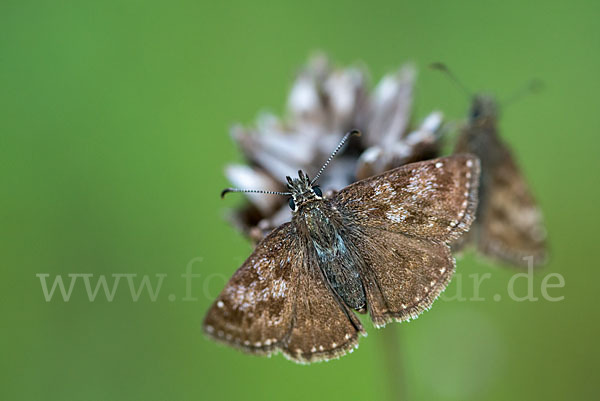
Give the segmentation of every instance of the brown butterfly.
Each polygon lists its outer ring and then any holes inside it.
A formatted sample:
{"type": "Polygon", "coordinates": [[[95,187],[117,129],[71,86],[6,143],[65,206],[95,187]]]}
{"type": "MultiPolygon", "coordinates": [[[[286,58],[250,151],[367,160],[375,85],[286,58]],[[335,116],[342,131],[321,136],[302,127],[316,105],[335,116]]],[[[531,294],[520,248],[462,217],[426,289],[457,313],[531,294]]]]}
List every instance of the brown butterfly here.
{"type": "MultiPolygon", "coordinates": [[[[435,63],[432,67],[443,71],[468,94],[473,98],[467,124],[463,127],[453,153],[470,153],[478,156],[481,162],[481,171],[479,193],[479,200],[475,221],[470,231],[453,244],[453,249],[459,249],[470,242],[476,245],[479,251],[485,255],[514,265],[527,267],[530,262],[535,266],[544,263],[546,256],[546,233],[541,212],[507,144],[503,142],[497,130],[498,118],[498,105],[492,96],[481,94],[472,96],[470,91],[442,63],[435,63]]],[[[533,91],[540,85],[536,80],[512,97],[513,100],[526,91],[533,91]]]]}
{"type": "MultiPolygon", "coordinates": [[[[206,333],[214,339],[248,352],[263,355],[281,351],[289,360],[304,363],[338,357],[357,347],[359,336],[366,334],[354,312],[369,313],[375,326],[380,327],[391,321],[403,321],[415,318],[430,306],[451,279],[455,266],[448,244],[469,229],[476,208],[480,161],[472,155],[457,155],[406,165],[349,185],[329,199],[325,198],[315,182],[346,140],[357,130],[347,134],[313,180],[300,170],[296,179],[287,178],[289,193],[265,192],[291,196],[289,202],[293,219],[274,230],[258,244],[255,250],[232,277],[207,313],[203,326],[206,333]]],[[[248,192],[247,190],[227,189],[222,192],[248,192]]]]}
{"type": "Polygon", "coordinates": [[[476,214],[477,218],[470,233],[460,241],[473,240],[480,251],[484,254],[508,263],[526,267],[530,262],[534,265],[542,264],[546,258],[545,230],[541,212],[509,148],[500,138],[497,128],[497,104],[491,96],[476,95],[473,100],[468,124],[463,128],[455,148],[455,153],[469,152],[480,157],[482,168],[478,209],[476,214]]]}

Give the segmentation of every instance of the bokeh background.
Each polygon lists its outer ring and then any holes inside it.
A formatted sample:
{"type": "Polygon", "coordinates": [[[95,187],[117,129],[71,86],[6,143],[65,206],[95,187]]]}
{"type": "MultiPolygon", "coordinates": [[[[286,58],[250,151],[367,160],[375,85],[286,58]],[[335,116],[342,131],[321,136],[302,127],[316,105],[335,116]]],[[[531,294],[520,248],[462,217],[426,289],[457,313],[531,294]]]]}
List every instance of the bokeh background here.
{"type": "MultiPolygon", "coordinates": [[[[371,71],[373,82],[408,60],[419,66],[416,119],[440,108],[449,120],[460,120],[466,113],[469,101],[446,77],[425,67],[433,61],[445,61],[470,88],[492,91],[504,99],[535,76],[547,84],[542,93],[525,97],[504,110],[500,130],[513,148],[544,210],[551,241],[551,262],[532,278],[536,297],[546,274],[561,273],[566,287],[550,289],[551,296],[565,296],[561,302],[515,302],[504,295],[514,270],[498,267],[467,253],[458,263],[464,296],[473,297],[471,273],[491,272],[478,294],[486,301],[440,301],[418,320],[398,326],[394,333],[404,377],[397,377],[408,400],[597,399],[599,317],[597,304],[598,262],[598,176],[600,64],[600,6],[595,1],[411,2],[329,2],[71,1],[1,1],[0,6],[0,241],[2,317],[0,327],[2,369],[0,386],[3,400],[221,400],[384,399],[391,396],[383,332],[370,326],[357,351],[337,361],[299,367],[280,356],[269,358],[250,357],[207,340],[199,330],[203,315],[223,284],[251,251],[251,245],[223,219],[226,209],[243,202],[242,196],[219,200],[219,191],[226,186],[223,165],[242,158],[227,133],[233,123],[251,124],[259,111],[268,109],[281,114],[294,75],[316,49],[327,52],[338,65],[362,61],[371,71]],[[156,274],[167,274],[155,302],[145,293],[134,303],[123,278],[112,303],[101,293],[90,303],[80,278],[67,303],[57,294],[47,303],[37,274],[64,275],[79,273],[149,275],[156,285],[156,274]],[[187,289],[181,276],[190,262],[199,278],[193,280],[193,301],[182,301],[187,289]]],[[[450,298],[461,288],[455,279],[446,292],[450,298]]],[[[527,291],[523,280],[517,291],[527,291]]]]}

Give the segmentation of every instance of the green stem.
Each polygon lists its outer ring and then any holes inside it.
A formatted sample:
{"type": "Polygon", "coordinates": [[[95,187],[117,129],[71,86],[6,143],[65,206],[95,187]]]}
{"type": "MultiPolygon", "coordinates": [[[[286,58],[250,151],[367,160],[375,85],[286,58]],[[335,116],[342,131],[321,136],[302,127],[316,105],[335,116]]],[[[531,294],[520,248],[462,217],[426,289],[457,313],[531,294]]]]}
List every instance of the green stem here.
{"type": "Polygon", "coordinates": [[[385,373],[388,384],[389,397],[390,401],[400,401],[406,399],[406,383],[404,375],[404,369],[402,361],[402,356],[400,344],[400,331],[397,323],[392,323],[382,330],[383,340],[380,342],[383,355],[383,360],[385,373]]]}

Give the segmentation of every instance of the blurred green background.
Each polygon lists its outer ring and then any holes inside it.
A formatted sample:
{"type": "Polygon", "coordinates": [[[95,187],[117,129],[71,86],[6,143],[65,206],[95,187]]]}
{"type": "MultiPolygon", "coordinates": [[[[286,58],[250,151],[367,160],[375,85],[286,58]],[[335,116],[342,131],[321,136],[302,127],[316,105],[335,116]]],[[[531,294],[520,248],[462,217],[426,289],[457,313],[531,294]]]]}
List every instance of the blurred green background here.
{"type": "MultiPolygon", "coordinates": [[[[219,192],[226,184],[223,165],[241,157],[227,133],[233,122],[252,123],[259,110],[270,109],[281,114],[294,75],[314,50],[325,50],[338,65],[361,61],[370,68],[373,82],[408,60],[420,66],[416,115],[418,119],[437,107],[451,120],[465,116],[469,101],[446,77],[425,67],[432,61],[444,61],[473,89],[488,89],[505,98],[534,76],[546,83],[543,93],[525,97],[505,110],[500,126],[505,139],[511,143],[544,210],[551,241],[551,263],[535,274],[533,284],[536,297],[545,274],[561,273],[566,287],[550,290],[551,296],[565,296],[561,302],[493,301],[494,294],[505,294],[513,270],[490,265],[469,254],[457,262],[465,296],[473,297],[470,273],[492,272],[493,277],[482,284],[479,295],[486,301],[439,301],[419,319],[396,327],[407,398],[416,400],[597,399],[599,316],[595,305],[598,279],[598,148],[600,144],[598,105],[600,58],[600,6],[594,1],[412,2],[300,2],[96,1],[1,1],[0,8],[0,152],[2,195],[0,199],[2,324],[2,399],[10,400],[219,400],[381,399],[389,395],[382,332],[370,327],[357,352],[332,362],[300,367],[280,357],[266,358],[248,356],[209,341],[201,334],[200,323],[209,304],[252,248],[223,218],[227,208],[243,201],[241,197],[220,201],[219,192]],[[57,294],[46,303],[37,273],[55,276],[81,273],[150,275],[156,285],[156,274],[167,274],[155,303],[145,293],[134,303],[123,279],[112,303],[101,293],[90,303],[80,279],[67,303],[57,294]],[[190,262],[199,278],[193,280],[193,301],[182,302],[187,290],[181,276],[190,262]]],[[[446,294],[456,294],[460,280],[454,280],[446,294]]]]}

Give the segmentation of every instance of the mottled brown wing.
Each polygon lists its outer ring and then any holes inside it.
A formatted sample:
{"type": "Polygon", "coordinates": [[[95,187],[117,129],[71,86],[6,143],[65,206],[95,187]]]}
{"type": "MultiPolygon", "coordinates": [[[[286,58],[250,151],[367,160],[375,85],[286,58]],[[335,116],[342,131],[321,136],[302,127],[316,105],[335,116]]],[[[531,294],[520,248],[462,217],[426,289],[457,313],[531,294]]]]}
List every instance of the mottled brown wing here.
{"type": "Polygon", "coordinates": [[[497,152],[502,154],[482,177],[485,181],[482,185],[485,192],[478,213],[478,247],[485,254],[516,265],[526,266],[531,259],[534,265],[544,263],[546,256],[545,238],[546,234],[541,212],[509,150],[499,142],[497,152]]]}
{"type": "Polygon", "coordinates": [[[420,313],[429,308],[450,280],[455,268],[448,243],[469,229],[476,209],[479,174],[479,160],[471,155],[458,155],[405,165],[377,176],[355,183],[341,191],[334,199],[337,208],[350,217],[359,238],[354,241],[365,261],[361,268],[369,312],[375,325],[379,327],[393,320],[402,321],[417,317],[420,313]]]}
{"type": "Polygon", "coordinates": [[[447,244],[409,236],[375,228],[367,228],[364,232],[364,240],[358,243],[367,267],[362,274],[366,291],[369,313],[376,327],[381,327],[391,321],[403,321],[415,318],[425,310],[429,309],[433,302],[446,287],[453,275],[455,268],[454,260],[447,244]]]}
{"type": "Polygon", "coordinates": [[[368,227],[378,228],[388,231],[445,242],[455,239],[468,230],[473,219],[476,207],[479,176],[479,160],[474,155],[462,154],[405,165],[376,176],[354,183],[340,191],[333,199],[337,206],[345,213],[352,216],[356,224],[368,227]]]}
{"type": "Polygon", "coordinates": [[[207,313],[203,326],[206,333],[214,339],[250,353],[265,354],[282,351],[287,358],[302,363],[337,357],[357,346],[359,334],[364,332],[357,318],[341,303],[327,286],[318,267],[309,265],[307,256],[308,250],[302,247],[290,223],[286,223],[273,231],[259,244],[254,252],[232,277],[207,313]]]}
{"type": "Polygon", "coordinates": [[[322,273],[315,263],[305,274],[299,274],[295,283],[296,296],[295,296],[293,328],[282,349],[287,358],[300,363],[312,362],[340,357],[358,346],[359,335],[364,335],[365,333],[358,319],[341,301],[325,283],[322,273]]]}
{"type": "Polygon", "coordinates": [[[271,232],[257,247],[253,253],[234,274],[208,311],[203,324],[204,331],[210,336],[215,339],[246,351],[261,354],[267,354],[276,351],[291,330],[293,318],[293,274],[298,268],[298,263],[293,246],[295,242],[291,232],[290,224],[285,224],[271,232]]]}

